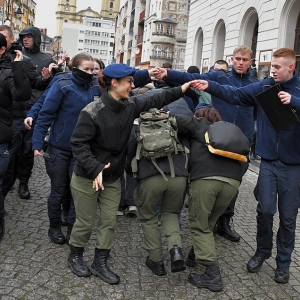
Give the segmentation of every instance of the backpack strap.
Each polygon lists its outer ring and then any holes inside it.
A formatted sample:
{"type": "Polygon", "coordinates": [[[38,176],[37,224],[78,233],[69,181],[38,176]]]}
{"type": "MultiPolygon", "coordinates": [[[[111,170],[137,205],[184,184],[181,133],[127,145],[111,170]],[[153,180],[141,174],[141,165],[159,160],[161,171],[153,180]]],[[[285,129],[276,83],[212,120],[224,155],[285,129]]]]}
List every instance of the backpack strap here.
{"type": "MultiPolygon", "coordinates": [[[[156,162],[155,158],[153,157],[151,157],[151,160],[153,164],[165,180],[165,181],[169,181],[168,180],[163,171],[161,170],[156,162]]],[[[169,155],[168,156],[169,158],[169,155]]],[[[174,165],[173,166],[174,168],[174,165]]]]}

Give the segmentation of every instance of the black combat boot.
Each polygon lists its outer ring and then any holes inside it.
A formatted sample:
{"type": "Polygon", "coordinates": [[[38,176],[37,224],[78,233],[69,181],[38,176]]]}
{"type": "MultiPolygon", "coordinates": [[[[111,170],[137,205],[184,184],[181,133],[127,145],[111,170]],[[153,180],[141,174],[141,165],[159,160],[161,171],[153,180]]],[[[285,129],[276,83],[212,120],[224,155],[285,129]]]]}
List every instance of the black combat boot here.
{"type": "Polygon", "coordinates": [[[91,273],[88,267],[84,264],[83,257],[84,248],[82,247],[75,247],[71,245],[70,246],[70,253],[68,259],[68,265],[71,269],[73,273],[80,277],[88,277],[92,274],[91,273]]]}
{"type": "Polygon", "coordinates": [[[171,260],[171,272],[180,272],[185,270],[186,268],[185,263],[183,257],[181,248],[176,245],[174,245],[174,247],[170,250],[171,260]]]}
{"type": "Polygon", "coordinates": [[[188,256],[186,260],[186,265],[190,267],[195,267],[196,265],[196,261],[195,254],[193,246],[190,249],[189,254],[188,252],[188,256]]]}
{"type": "Polygon", "coordinates": [[[24,176],[20,176],[20,180],[19,185],[18,192],[21,199],[30,199],[30,192],[28,186],[29,177],[24,176]]]}
{"type": "Polygon", "coordinates": [[[99,277],[104,281],[110,284],[118,284],[120,281],[120,277],[116,274],[111,271],[107,264],[107,260],[109,256],[110,250],[102,249],[95,248],[95,253],[94,260],[90,268],[91,273],[94,275],[99,277]]]}
{"type": "Polygon", "coordinates": [[[72,230],[74,224],[68,224],[68,227],[66,237],[66,241],[65,241],[68,246],[69,244],[69,242],[72,230]]]}
{"type": "Polygon", "coordinates": [[[234,242],[238,242],[240,239],[240,235],[232,228],[231,227],[229,223],[230,223],[231,217],[230,217],[226,215],[221,215],[218,220],[217,223],[217,228],[216,233],[222,236],[228,240],[234,242]]]}
{"type": "Polygon", "coordinates": [[[4,236],[5,232],[5,221],[4,217],[0,217],[0,242],[4,236]]]}
{"type": "Polygon", "coordinates": [[[198,288],[206,288],[214,292],[217,292],[222,290],[223,289],[222,280],[218,263],[214,263],[216,264],[206,265],[206,269],[204,274],[190,273],[188,280],[190,283],[198,288]]]}
{"type": "Polygon", "coordinates": [[[146,260],[146,265],[154,274],[158,276],[162,276],[166,274],[164,263],[164,261],[155,262],[150,259],[149,256],[148,256],[146,260]]]}
{"type": "Polygon", "coordinates": [[[48,234],[52,242],[58,244],[64,244],[65,242],[65,238],[63,234],[62,233],[61,228],[60,219],[50,219],[50,227],[48,231],[48,234]]]}

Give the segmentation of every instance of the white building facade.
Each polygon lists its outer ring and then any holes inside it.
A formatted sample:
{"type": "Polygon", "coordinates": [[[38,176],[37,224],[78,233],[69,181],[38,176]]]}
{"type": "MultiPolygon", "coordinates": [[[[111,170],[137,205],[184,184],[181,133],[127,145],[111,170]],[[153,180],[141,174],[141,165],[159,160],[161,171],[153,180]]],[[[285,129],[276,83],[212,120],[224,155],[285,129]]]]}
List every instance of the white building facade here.
{"type": "Polygon", "coordinates": [[[192,0],[190,6],[190,10],[186,49],[185,58],[185,69],[192,65],[196,65],[204,72],[219,59],[223,59],[229,62],[235,47],[239,45],[246,45],[252,49],[254,58],[257,66],[259,78],[263,78],[270,75],[270,65],[272,54],[276,49],[283,47],[291,48],[296,52],[297,58],[297,70],[300,71],[300,0],[235,0],[231,1],[223,0],[192,0]]]}
{"type": "Polygon", "coordinates": [[[83,24],[79,24],[71,23],[67,22],[63,24],[62,36],[61,53],[66,53],[71,57],[80,51],[84,51],[89,53],[95,58],[101,59],[107,67],[112,61],[114,41],[114,24],[112,20],[107,20],[100,18],[85,17],[83,24]]]}

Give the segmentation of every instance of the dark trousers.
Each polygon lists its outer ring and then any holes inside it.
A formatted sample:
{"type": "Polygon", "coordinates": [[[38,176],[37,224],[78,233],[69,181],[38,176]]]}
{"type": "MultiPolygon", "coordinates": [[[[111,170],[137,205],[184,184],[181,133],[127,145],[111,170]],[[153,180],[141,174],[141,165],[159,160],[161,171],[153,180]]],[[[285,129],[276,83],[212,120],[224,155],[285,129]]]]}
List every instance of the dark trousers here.
{"type": "Polygon", "coordinates": [[[267,257],[271,256],[273,244],[273,217],[277,209],[277,198],[278,196],[279,226],[276,239],[277,249],[276,263],[278,267],[288,267],[291,262],[291,255],[294,249],[295,239],[296,220],[300,203],[300,196],[299,192],[300,182],[300,165],[289,165],[284,163],[279,160],[269,161],[262,159],[260,169],[257,185],[254,192],[255,196],[258,201],[257,210],[257,253],[267,257]]]}
{"type": "Polygon", "coordinates": [[[122,175],[120,179],[121,185],[121,199],[119,207],[119,210],[123,210],[128,207],[131,206],[135,206],[134,197],[133,197],[137,184],[137,179],[133,177],[133,176],[132,172],[131,174],[126,172],[126,177],[125,179],[125,175],[122,175]]]}
{"type": "Polygon", "coordinates": [[[4,197],[2,193],[2,187],[3,179],[7,169],[9,162],[9,156],[8,145],[7,143],[3,143],[1,144],[0,145],[0,218],[1,218],[5,216],[4,201],[4,197]]]}
{"type": "Polygon", "coordinates": [[[13,125],[12,130],[13,138],[9,148],[10,156],[9,164],[3,182],[2,190],[5,197],[9,191],[10,191],[15,182],[17,175],[20,178],[30,179],[31,173],[34,163],[34,154],[32,150],[32,139],[33,129],[29,130],[26,129],[23,123],[24,119],[13,119],[13,125]]]}
{"type": "MultiPolygon", "coordinates": [[[[51,190],[50,195],[48,199],[48,215],[49,219],[59,219],[61,215],[61,206],[65,197],[68,192],[70,188],[70,184],[71,178],[73,171],[75,160],[73,156],[72,151],[62,150],[52,146],[53,145],[48,145],[47,151],[44,155],[45,162],[46,168],[47,173],[50,178],[51,182],[51,190]]],[[[68,220],[68,224],[74,224],[76,219],[74,203],[72,197],[71,200],[69,213],[68,220]]]]}

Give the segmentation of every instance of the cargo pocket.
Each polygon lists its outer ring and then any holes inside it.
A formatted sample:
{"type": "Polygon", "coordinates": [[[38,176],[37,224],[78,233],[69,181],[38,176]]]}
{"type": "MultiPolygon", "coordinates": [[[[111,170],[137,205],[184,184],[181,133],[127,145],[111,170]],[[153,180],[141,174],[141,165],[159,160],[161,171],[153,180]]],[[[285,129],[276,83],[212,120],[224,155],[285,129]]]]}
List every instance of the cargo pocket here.
{"type": "Polygon", "coordinates": [[[188,205],[189,203],[188,209],[189,219],[195,219],[197,215],[197,209],[196,205],[197,203],[195,193],[194,191],[190,189],[189,192],[188,205]]]}
{"type": "Polygon", "coordinates": [[[54,164],[56,158],[56,154],[51,153],[47,152],[45,152],[43,156],[45,163],[47,175],[51,178],[51,176],[55,171],[56,167],[55,162],[54,164]]]}
{"type": "Polygon", "coordinates": [[[136,188],[134,192],[134,201],[136,206],[140,208],[143,204],[142,197],[143,199],[142,194],[142,192],[143,190],[141,185],[138,181],[136,188]]]}

